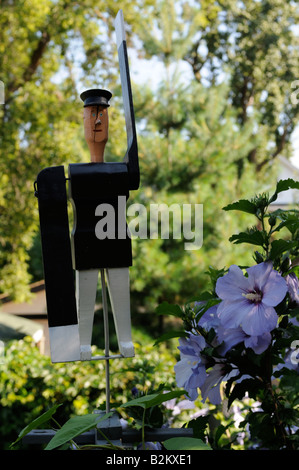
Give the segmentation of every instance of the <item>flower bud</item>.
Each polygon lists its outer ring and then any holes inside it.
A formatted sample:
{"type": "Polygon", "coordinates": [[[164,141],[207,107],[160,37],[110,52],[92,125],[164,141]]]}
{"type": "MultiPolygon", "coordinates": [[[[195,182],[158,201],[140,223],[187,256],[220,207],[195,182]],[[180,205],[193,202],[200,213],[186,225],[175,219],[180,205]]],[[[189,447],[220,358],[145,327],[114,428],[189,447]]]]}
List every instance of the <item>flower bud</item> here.
{"type": "Polygon", "coordinates": [[[255,251],[254,256],[254,258],[257,264],[259,264],[263,262],[264,260],[262,254],[257,251],[255,251]]]}
{"type": "Polygon", "coordinates": [[[276,217],[273,215],[272,214],[269,218],[269,223],[272,228],[276,223],[276,217]]]}

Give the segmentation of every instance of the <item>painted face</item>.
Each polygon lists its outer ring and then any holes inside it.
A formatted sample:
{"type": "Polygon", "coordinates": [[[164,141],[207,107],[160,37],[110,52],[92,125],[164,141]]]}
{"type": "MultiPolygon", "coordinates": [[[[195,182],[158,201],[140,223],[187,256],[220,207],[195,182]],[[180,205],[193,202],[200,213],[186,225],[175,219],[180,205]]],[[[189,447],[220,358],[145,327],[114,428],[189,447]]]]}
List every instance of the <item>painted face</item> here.
{"type": "Polygon", "coordinates": [[[88,106],[84,108],[83,119],[84,117],[84,126],[85,138],[89,148],[92,162],[102,162],[104,158],[104,151],[106,143],[108,139],[108,107],[98,106],[94,106],[88,106]]]}
{"type": "Polygon", "coordinates": [[[85,138],[88,143],[103,142],[107,142],[108,138],[108,111],[106,107],[98,106],[88,106],[84,108],[84,115],[83,113],[84,122],[85,138]]]}

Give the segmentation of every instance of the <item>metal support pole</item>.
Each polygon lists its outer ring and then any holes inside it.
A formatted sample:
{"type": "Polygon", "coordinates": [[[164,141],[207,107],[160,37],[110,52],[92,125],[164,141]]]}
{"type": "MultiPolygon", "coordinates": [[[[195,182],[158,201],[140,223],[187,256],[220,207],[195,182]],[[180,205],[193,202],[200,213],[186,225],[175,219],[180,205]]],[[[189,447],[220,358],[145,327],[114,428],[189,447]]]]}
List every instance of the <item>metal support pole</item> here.
{"type": "Polygon", "coordinates": [[[101,269],[101,275],[102,297],[103,308],[104,330],[105,346],[105,350],[106,382],[106,412],[108,413],[110,410],[110,374],[109,351],[109,327],[108,312],[107,295],[105,277],[105,273],[104,269],[101,269]]]}

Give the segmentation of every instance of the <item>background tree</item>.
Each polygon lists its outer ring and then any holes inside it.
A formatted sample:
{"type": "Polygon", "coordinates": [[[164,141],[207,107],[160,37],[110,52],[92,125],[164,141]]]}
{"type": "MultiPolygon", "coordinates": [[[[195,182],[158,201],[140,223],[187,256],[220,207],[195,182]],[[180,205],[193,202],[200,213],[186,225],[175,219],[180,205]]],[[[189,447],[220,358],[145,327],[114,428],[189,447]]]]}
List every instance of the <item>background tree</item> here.
{"type": "MultiPolygon", "coordinates": [[[[240,222],[238,215],[228,220],[220,208],[235,199],[250,195],[267,187],[266,175],[273,182],[269,162],[282,151],[288,156],[290,135],[298,119],[298,109],[290,104],[291,82],[296,75],[297,40],[292,30],[296,15],[293,2],[246,2],[236,4],[232,1],[191,3],[177,0],[101,2],[44,1],[25,0],[21,2],[2,2],[0,42],[2,50],[1,79],[5,84],[6,102],[1,108],[0,205],[1,214],[0,229],[0,289],[20,299],[28,293],[28,283],[41,275],[41,261],[38,234],[37,202],[33,195],[33,183],[39,171],[46,166],[89,160],[84,138],[79,93],[84,88],[98,86],[109,88],[114,93],[110,114],[110,138],[106,151],[106,159],[120,159],[124,155],[126,144],[113,21],[119,8],[124,9],[131,58],[135,52],[139,58],[155,61],[152,71],[156,86],[133,83],[143,184],[130,201],[145,203],[199,203],[204,205],[204,245],[199,251],[187,252],[183,247],[183,240],[134,240],[134,269],[132,273],[132,290],[137,306],[149,311],[162,299],[184,301],[205,283],[204,273],[210,264],[231,264],[232,250],[226,240],[240,222]],[[241,90],[247,83],[242,96],[241,90]]],[[[248,255],[243,248],[244,264],[248,255]]]]}
{"type": "MultiPolygon", "coordinates": [[[[206,26],[200,29],[185,57],[192,67],[195,79],[200,82],[207,82],[211,85],[222,79],[223,73],[228,75],[230,83],[229,100],[238,113],[238,120],[243,126],[252,115],[257,122],[252,134],[256,139],[256,144],[247,157],[255,166],[258,173],[279,155],[291,156],[292,149],[290,137],[299,119],[299,107],[291,103],[291,83],[298,78],[299,41],[298,30],[299,11],[297,2],[277,0],[263,0],[256,2],[245,0],[238,2],[231,0],[226,0],[219,2],[214,2],[212,7],[208,2],[195,2],[194,6],[184,3],[184,18],[191,18],[200,12],[205,12],[208,19],[206,26]]],[[[242,160],[239,167],[242,168],[242,160]]]]}
{"type": "MultiPolygon", "coordinates": [[[[38,229],[37,201],[34,197],[33,184],[39,171],[48,166],[88,160],[82,129],[82,109],[78,91],[93,85],[113,88],[116,84],[116,52],[110,53],[116,40],[112,39],[113,21],[119,8],[125,8],[127,22],[138,21],[141,6],[136,2],[100,2],[92,0],[77,2],[62,0],[55,2],[51,0],[25,0],[16,2],[2,1],[0,18],[1,78],[5,86],[5,105],[0,108],[0,132],[1,152],[0,161],[0,290],[20,300],[28,295],[28,285],[31,278],[28,272],[29,252],[33,238],[38,229]]],[[[119,119],[119,112],[116,105],[111,121],[111,133],[115,132],[117,138],[110,143],[110,154],[119,155],[122,149],[119,143],[124,135],[119,119]]],[[[142,4],[142,12],[146,12],[148,1],[142,4]]]]}

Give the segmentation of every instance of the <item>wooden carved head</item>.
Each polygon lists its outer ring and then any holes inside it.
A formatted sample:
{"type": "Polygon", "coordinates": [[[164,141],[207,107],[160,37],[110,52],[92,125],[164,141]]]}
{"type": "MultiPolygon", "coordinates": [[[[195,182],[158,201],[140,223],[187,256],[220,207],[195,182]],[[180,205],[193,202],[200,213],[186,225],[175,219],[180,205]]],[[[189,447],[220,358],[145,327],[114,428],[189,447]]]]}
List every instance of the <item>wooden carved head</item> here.
{"type": "Polygon", "coordinates": [[[108,114],[109,100],[112,96],[110,92],[106,90],[96,89],[84,91],[80,96],[84,103],[84,110],[83,114],[84,122],[84,128],[85,138],[89,148],[92,162],[104,162],[104,151],[106,143],[108,139],[108,131],[109,121],[108,114]]]}

